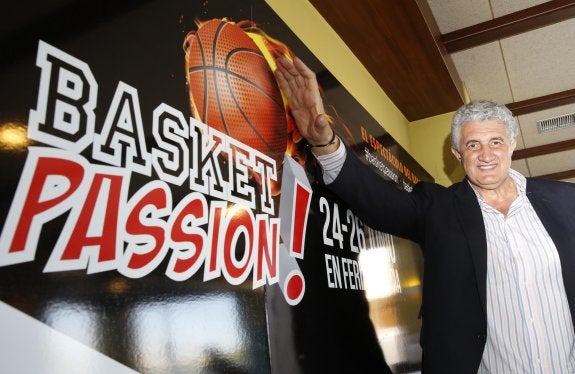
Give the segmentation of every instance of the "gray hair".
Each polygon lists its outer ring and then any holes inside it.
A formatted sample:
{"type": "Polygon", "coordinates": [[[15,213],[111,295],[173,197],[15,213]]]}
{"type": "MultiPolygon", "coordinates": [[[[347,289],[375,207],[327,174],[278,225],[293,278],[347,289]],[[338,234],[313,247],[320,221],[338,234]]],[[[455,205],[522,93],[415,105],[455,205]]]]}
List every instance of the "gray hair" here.
{"type": "Polygon", "coordinates": [[[477,122],[494,120],[503,124],[506,128],[508,136],[511,142],[515,142],[518,135],[518,126],[512,113],[505,105],[496,103],[492,101],[482,100],[476,100],[464,105],[457,110],[453,117],[451,127],[451,140],[453,148],[459,151],[459,144],[461,133],[461,126],[466,122],[477,122]]]}

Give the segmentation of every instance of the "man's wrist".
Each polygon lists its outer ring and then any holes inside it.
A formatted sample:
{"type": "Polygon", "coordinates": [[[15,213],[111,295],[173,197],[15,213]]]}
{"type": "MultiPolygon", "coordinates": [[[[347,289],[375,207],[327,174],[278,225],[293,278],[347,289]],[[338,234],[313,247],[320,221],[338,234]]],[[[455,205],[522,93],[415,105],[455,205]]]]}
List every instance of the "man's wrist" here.
{"type": "Polygon", "coordinates": [[[335,132],[334,131],[333,136],[333,137],[328,143],[320,145],[315,145],[317,146],[310,145],[309,149],[311,149],[313,154],[317,156],[327,155],[335,152],[338,150],[341,141],[335,132]]]}
{"type": "Polygon", "coordinates": [[[346,149],[341,140],[338,140],[339,145],[337,149],[329,154],[323,155],[318,155],[314,153],[315,158],[319,161],[323,174],[323,180],[326,185],[332,183],[337,177],[345,161],[346,155],[346,149]]]}
{"type": "Polygon", "coordinates": [[[309,148],[323,148],[327,147],[336,143],[336,135],[335,130],[334,132],[332,128],[332,135],[329,141],[325,143],[321,144],[312,144],[308,142],[308,144],[307,144],[309,148]]]}

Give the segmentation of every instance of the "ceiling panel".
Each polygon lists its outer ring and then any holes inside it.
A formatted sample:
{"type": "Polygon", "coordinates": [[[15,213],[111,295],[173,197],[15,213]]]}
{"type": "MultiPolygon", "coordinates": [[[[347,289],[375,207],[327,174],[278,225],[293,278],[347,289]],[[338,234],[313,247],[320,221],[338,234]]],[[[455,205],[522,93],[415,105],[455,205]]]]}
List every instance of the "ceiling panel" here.
{"type": "Polygon", "coordinates": [[[561,171],[568,170],[575,168],[575,150],[553,153],[548,155],[532,157],[527,160],[528,167],[531,175],[543,175],[561,172],[561,171]]]}
{"type": "Polygon", "coordinates": [[[492,19],[492,15],[489,0],[427,0],[436,21],[442,34],[446,33],[492,19]]]}
{"type": "Polygon", "coordinates": [[[452,57],[455,65],[471,99],[488,99],[506,103],[513,101],[513,98],[506,71],[505,63],[499,42],[494,42],[454,53],[452,57]]]}
{"type": "Polygon", "coordinates": [[[511,168],[523,174],[524,175],[528,175],[530,174],[529,169],[527,163],[527,161],[523,159],[524,160],[518,160],[512,161],[511,168]]]}
{"type": "Polygon", "coordinates": [[[537,5],[547,2],[547,0],[512,0],[514,1],[506,0],[491,0],[491,6],[494,17],[499,17],[531,7],[537,5]]]}
{"type": "MultiPolygon", "coordinates": [[[[520,123],[519,121],[518,123],[519,131],[516,143],[516,150],[526,148],[524,140],[525,138],[523,135],[523,128],[520,123]]],[[[529,175],[531,174],[526,174],[529,175]]]]}
{"type": "Polygon", "coordinates": [[[562,91],[575,87],[575,71],[572,66],[575,58],[575,19],[573,19],[501,40],[501,45],[515,102],[549,94],[562,91]]]}

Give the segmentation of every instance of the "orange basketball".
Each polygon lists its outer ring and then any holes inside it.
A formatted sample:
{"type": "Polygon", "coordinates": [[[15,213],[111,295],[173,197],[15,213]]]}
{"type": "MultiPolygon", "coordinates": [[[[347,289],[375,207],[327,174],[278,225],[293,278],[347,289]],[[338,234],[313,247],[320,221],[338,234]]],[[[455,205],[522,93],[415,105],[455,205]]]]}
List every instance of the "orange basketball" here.
{"type": "Polygon", "coordinates": [[[190,100],[193,112],[200,117],[199,120],[243,143],[275,159],[280,169],[287,142],[287,134],[285,110],[279,88],[269,65],[258,47],[243,29],[233,23],[218,19],[214,19],[202,24],[200,28],[187,38],[187,69],[190,100]]]}

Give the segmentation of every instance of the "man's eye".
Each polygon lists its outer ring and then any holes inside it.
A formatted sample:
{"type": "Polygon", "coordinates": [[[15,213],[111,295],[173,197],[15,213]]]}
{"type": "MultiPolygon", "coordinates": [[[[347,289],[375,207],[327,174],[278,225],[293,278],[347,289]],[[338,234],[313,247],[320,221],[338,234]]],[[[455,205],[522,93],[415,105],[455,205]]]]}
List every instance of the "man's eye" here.
{"type": "Polygon", "coordinates": [[[479,144],[477,143],[470,143],[466,145],[466,148],[469,150],[475,150],[479,149],[479,144]]]}
{"type": "Polygon", "coordinates": [[[504,142],[502,140],[498,139],[496,140],[492,140],[490,145],[493,147],[498,147],[504,144],[504,142]]]}

